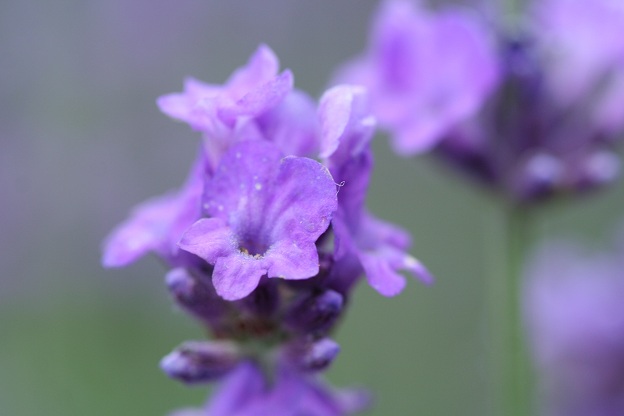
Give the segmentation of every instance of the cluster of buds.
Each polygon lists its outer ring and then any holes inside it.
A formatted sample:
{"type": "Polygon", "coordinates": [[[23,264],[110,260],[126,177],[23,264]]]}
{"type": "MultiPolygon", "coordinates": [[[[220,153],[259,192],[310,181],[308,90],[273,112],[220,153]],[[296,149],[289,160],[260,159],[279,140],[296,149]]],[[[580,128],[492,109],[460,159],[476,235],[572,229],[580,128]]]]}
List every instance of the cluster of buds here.
{"type": "Polygon", "coordinates": [[[224,85],[214,85],[188,79],[183,92],[160,97],[158,104],[163,113],[186,123],[202,135],[199,153],[183,188],[138,206],[128,220],[115,229],[105,243],[103,263],[110,268],[124,266],[151,251],[159,256],[170,268],[165,281],[176,302],[206,328],[212,339],[184,343],[162,360],[161,367],[171,377],[190,384],[220,380],[221,386],[204,409],[180,412],[189,415],[342,415],[361,410],[368,402],[361,391],[336,391],[323,384],[317,373],[327,368],[339,352],[339,345],[329,337],[349,300],[351,290],[362,276],[382,295],[394,296],[402,290],[406,282],[400,271],[406,271],[426,282],[432,280],[426,269],[406,251],[411,243],[408,233],[371,215],[364,206],[373,165],[370,143],[376,123],[370,113],[364,88],[344,84],[326,91],[317,105],[307,94],[293,88],[293,75],[288,69],[280,73],[278,59],[268,47],[261,45],[245,66],[235,71],[224,85]]]}

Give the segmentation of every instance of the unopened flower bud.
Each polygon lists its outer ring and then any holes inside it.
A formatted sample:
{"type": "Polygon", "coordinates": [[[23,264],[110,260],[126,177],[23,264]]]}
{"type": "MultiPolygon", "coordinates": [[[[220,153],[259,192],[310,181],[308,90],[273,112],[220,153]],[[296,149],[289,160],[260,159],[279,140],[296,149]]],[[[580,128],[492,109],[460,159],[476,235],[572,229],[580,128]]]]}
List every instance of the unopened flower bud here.
{"type": "Polygon", "coordinates": [[[295,300],[286,315],[286,321],[289,327],[295,331],[302,333],[324,332],[330,329],[339,317],[343,307],[343,297],[339,293],[332,290],[328,290],[320,294],[311,294],[295,300]]]}
{"type": "Polygon", "coordinates": [[[180,306],[190,313],[207,322],[211,322],[222,315],[227,308],[226,303],[217,295],[212,287],[191,274],[187,269],[181,268],[177,268],[170,271],[166,277],[166,283],[170,291],[180,306]]]}
{"type": "Polygon", "coordinates": [[[556,157],[546,153],[537,153],[529,158],[521,167],[516,178],[516,186],[517,192],[521,199],[526,200],[534,200],[551,194],[557,190],[562,185],[564,170],[562,162],[556,157]]]}
{"type": "Polygon", "coordinates": [[[297,367],[304,371],[320,371],[328,368],[340,351],[340,346],[334,341],[328,338],[324,338],[310,343],[298,343],[291,345],[289,352],[290,358],[297,367]]]}
{"type": "Polygon", "coordinates": [[[190,341],[183,344],[162,359],[160,363],[160,367],[168,376],[189,384],[202,383],[212,381],[225,375],[237,365],[240,359],[240,351],[235,343],[224,341],[190,341]]]}

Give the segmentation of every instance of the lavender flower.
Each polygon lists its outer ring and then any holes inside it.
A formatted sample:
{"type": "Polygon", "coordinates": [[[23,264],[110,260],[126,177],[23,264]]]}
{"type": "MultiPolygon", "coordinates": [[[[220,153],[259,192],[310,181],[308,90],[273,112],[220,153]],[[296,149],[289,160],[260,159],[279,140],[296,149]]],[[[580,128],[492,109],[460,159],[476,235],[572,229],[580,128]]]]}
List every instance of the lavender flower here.
{"type": "Polygon", "coordinates": [[[612,252],[591,252],[576,244],[558,242],[544,246],[534,257],[527,272],[526,312],[536,363],[542,377],[545,403],[545,414],[556,416],[614,416],[624,414],[624,302],[624,277],[621,247],[612,252]]]}
{"type": "Polygon", "coordinates": [[[246,66],[235,71],[223,86],[206,84],[193,79],[186,80],[184,92],[161,97],[158,101],[158,105],[165,114],[187,123],[193,128],[204,134],[204,147],[210,173],[214,171],[221,157],[232,144],[240,140],[261,139],[274,142],[288,155],[308,156],[317,149],[317,143],[315,117],[315,107],[311,99],[304,93],[293,89],[293,75],[288,69],[278,74],[279,62],[272,50],[262,44],[252,56],[246,66]]]}
{"type": "Polygon", "coordinates": [[[181,248],[202,258],[214,267],[212,280],[218,294],[227,300],[237,300],[247,296],[256,288],[262,276],[290,279],[307,279],[319,273],[319,261],[315,241],[327,229],[332,214],[336,209],[336,185],[326,168],[319,163],[310,159],[291,156],[284,159],[279,149],[270,143],[251,141],[235,145],[224,155],[214,176],[206,184],[204,207],[208,218],[201,219],[188,229],[182,237],[179,244],[181,248]]]}
{"type": "Polygon", "coordinates": [[[198,159],[181,191],[144,204],[110,236],[105,245],[104,265],[123,266],[150,251],[165,259],[170,268],[165,283],[179,306],[199,321],[215,340],[185,342],[161,361],[162,370],[171,377],[190,384],[218,381],[222,384],[205,409],[181,412],[188,415],[346,415],[361,410],[367,402],[361,392],[335,391],[321,382],[319,373],[329,367],[341,349],[330,336],[341,316],[352,288],[364,274],[372,286],[385,296],[397,295],[406,283],[398,271],[408,271],[426,281],[432,279],[424,267],[406,252],[410,243],[407,233],[370,215],[364,205],[373,164],[370,144],[375,122],[369,111],[365,92],[361,87],[337,86],[323,95],[318,106],[303,92],[293,89],[293,75],[287,70],[280,73],[278,60],[269,48],[261,45],[245,66],[237,70],[223,86],[188,80],[183,93],[164,96],[157,102],[164,112],[203,133],[198,159]]]}

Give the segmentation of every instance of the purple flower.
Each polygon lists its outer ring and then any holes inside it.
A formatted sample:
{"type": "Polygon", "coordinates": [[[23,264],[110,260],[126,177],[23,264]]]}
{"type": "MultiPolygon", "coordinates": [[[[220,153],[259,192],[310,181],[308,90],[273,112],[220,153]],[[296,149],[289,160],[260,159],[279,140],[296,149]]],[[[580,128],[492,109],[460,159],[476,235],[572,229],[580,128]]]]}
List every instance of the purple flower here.
{"type": "Polygon", "coordinates": [[[296,416],[344,416],[358,412],[366,408],[370,400],[364,392],[356,390],[335,391],[314,376],[302,374],[284,363],[278,364],[278,370],[273,385],[268,384],[259,368],[252,362],[244,362],[224,380],[204,410],[186,411],[175,413],[174,416],[261,416],[265,415],[296,416]]]}
{"type": "Polygon", "coordinates": [[[183,93],[164,96],[158,102],[164,113],[188,123],[203,134],[199,158],[185,185],[179,192],[145,204],[107,240],[104,264],[122,266],[149,251],[157,252],[171,268],[165,282],[178,305],[198,320],[216,340],[186,342],[164,358],[160,367],[171,377],[186,383],[223,382],[205,410],[183,410],[176,415],[242,415],[343,416],[363,409],[367,402],[361,392],[335,391],[323,384],[316,374],[328,368],[341,349],[328,335],[342,316],[351,288],[364,274],[375,289],[386,296],[396,295],[406,283],[399,271],[408,271],[426,281],[431,278],[422,265],[407,253],[411,238],[403,230],[375,218],[364,207],[373,165],[370,143],[375,126],[363,87],[336,86],[323,95],[318,106],[306,94],[293,89],[292,74],[287,70],[278,74],[279,64],[271,50],[262,45],[243,68],[236,71],[224,85],[212,85],[189,79],[183,93]],[[307,157],[321,157],[322,163],[307,157]]]}
{"type": "Polygon", "coordinates": [[[214,266],[213,283],[218,294],[227,300],[237,300],[249,295],[257,286],[262,276],[290,279],[305,279],[315,276],[319,270],[319,259],[315,242],[328,227],[333,213],[336,209],[336,186],[328,170],[317,162],[310,159],[291,156],[285,158],[276,146],[266,142],[252,141],[232,146],[222,159],[213,177],[206,184],[204,207],[209,218],[201,219],[186,231],[179,243],[181,248],[202,258],[214,266]]]}
{"type": "Polygon", "coordinates": [[[315,105],[309,96],[299,90],[293,90],[293,75],[288,69],[278,74],[279,62],[272,50],[262,44],[251,57],[246,66],[237,69],[223,85],[206,84],[193,79],[187,79],[183,93],[170,94],[159,98],[158,105],[165,114],[187,123],[193,128],[204,134],[204,149],[211,173],[216,168],[221,157],[231,145],[241,140],[260,139],[275,142],[286,155],[311,155],[318,149],[315,113],[315,105]]]}
{"type": "Polygon", "coordinates": [[[382,127],[390,132],[396,152],[409,156],[432,148],[442,160],[461,172],[514,202],[533,203],[563,194],[577,194],[609,184],[619,175],[620,164],[612,143],[620,139],[624,124],[624,40],[620,33],[624,23],[624,8],[618,0],[550,0],[534,3],[526,19],[525,31],[508,34],[493,25],[489,27],[468,11],[452,7],[429,13],[407,1],[395,0],[385,3],[375,19],[368,52],[340,71],[339,80],[365,85],[371,91],[372,111],[382,127]]]}
{"type": "Polygon", "coordinates": [[[381,126],[391,132],[396,151],[403,155],[412,155],[432,148],[451,127],[476,113],[497,82],[498,72],[496,59],[488,33],[470,12],[458,9],[448,9],[437,13],[429,12],[407,1],[395,0],[385,2],[376,16],[369,44],[369,50],[365,56],[353,62],[341,71],[339,80],[364,85],[371,90],[373,111],[381,126]]]}
{"type": "MultiPolygon", "coordinates": [[[[321,101],[319,112],[324,135],[322,141],[323,156],[327,158],[327,165],[336,181],[342,184],[338,196],[338,210],[332,223],[336,239],[336,259],[346,256],[352,256],[356,258],[370,285],[384,296],[394,296],[404,288],[405,280],[397,271],[406,270],[428,282],[433,279],[421,263],[405,252],[410,247],[410,238],[406,232],[397,227],[377,219],[364,209],[365,198],[373,166],[372,152],[370,146],[374,126],[374,122],[367,105],[367,98],[362,87],[338,86],[325,93],[321,101]]],[[[346,258],[345,262],[353,262],[346,258]]]]}
{"type": "Polygon", "coordinates": [[[526,315],[537,367],[542,377],[546,410],[545,414],[557,416],[618,416],[624,414],[624,301],[624,265],[621,248],[613,252],[590,252],[578,245],[559,242],[544,246],[534,257],[527,272],[526,315]]]}
{"type": "Polygon", "coordinates": [[[278,75],[279,62],[272,50],[265,45],[261,45],[251,57],[246,66],[235,71],[224,85],[206,84],[194,79],[188,79],[185,84],[185,89],[183,93],[166,95],[158,99],[158,105],[162,111],[172,117],[188,123],[194,128],[203,132],[214,133],[218,131],[218,127],[213,124],[219,122],[232,129],[238,115],[255,116],[278,104],[292,88],[292,74],[288,70],[278,75]]]}

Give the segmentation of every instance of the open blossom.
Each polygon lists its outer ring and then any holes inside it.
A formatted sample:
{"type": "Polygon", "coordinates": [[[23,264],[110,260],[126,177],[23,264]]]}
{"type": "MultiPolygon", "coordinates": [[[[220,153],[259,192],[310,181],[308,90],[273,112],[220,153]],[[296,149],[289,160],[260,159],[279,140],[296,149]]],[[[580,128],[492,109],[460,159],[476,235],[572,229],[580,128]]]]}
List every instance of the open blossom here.
{"type": "Polygon", "coordinates": [[[479,20],[467,10],[450,8],[440,12],[430,12],[406,0],[393,0],[384,2],[375,19],[370,38],[368,50],[364,56],[352,62],[339,73],[339,80],[364,85],[370,89],[373,112],[379,120],[381,126],[392,134],[392,142],[397,152],[403,155],[411,155],[431,149],[451,127],[476,113],[495,85],[497,78],[497,63],[490,35],[479,20]]]}
{"type": "Polygon", "coordinates": [[[526,316],[537,368],[541,376],[544,401],[544,415],[555,416],[616,416],[624,414],[624,302],[624,265],[621,246],[611,252],[592,252],[577,244],[568,242],[546,244],[536,255],[527,272],[527,286],[525,302],[526,316]]]}
{"type": "Polygon", "coordinates": [[[212,280],[218,294],[227,300],[237,300],[249,295],[257,286],[262,276],[279,277],[286,279],[307,279],[319,273],[319,262],[316,241],[327,228],[337,204],[336,195],[336,186],[327,168],[313,160],[294,156],[284,157],[277,147],[268,142],[248,141],[231,147],[222,159],[215,174],[206,184],[204,204],[207,217],[193,224],[183,235],[179,244],[181,248],[202,258],[214,266],[212,280]]]}
{"type": "Polygon", "coordinates": [[[159,107],[165,114],[187,123],[193,128],[204,134],[203,144],[210,171],[214,171],[221,156],[232,144],[240,140],[259,139],[275,142],[286,155],[310,156],[318,147],[318,138],[316,132],[315,104],[307,94],[293,88],[293,74],[288,70],[279,73],[279,62],[273,51],[262,44],[248,61],[246,66],[237,69],[223,85],[206,84],[193,78],[186,81],[184,92],[165,95],[158,100],[159,107]]]}
{"type": "Polygon", "coordinates": [[[182,189],[141,205],[105,242],[103,263],[107,266],[125,266],[150,251],[164,259],[170,268],[165,282],[176,303],[205,327],[215,340],[186,342],[164,358],[160,365],[168,376],[188,384],[215,382],[221,384],[205,409],[181,411],[179,415],[290,415],[341,416],[360,411],[367,403],[361,392],[337,391],[324,384],[318,374],[329,367],[341,349],[329,336],[341,317],[352,287],[363,277],[383,296],[398,295],[406,281],[399,273],[405,270],[428,282],[431,277],[423,266],[407,252],[411,240],[406,232],[371,215],[364,206],[373,165],[370,143],[375,125],[363,88],[346,85],[336,86],[323,95],[318,105],[306,94],[293,88],[293,75],[287,70],[279,72],[279,62],[269,47],[261,46],[244,66],[235,71],[223,86],[188,79],[183,92],[161,97],[157,102],[163,112],[188,124],[202,135],[197,161],[182,189]]]}

